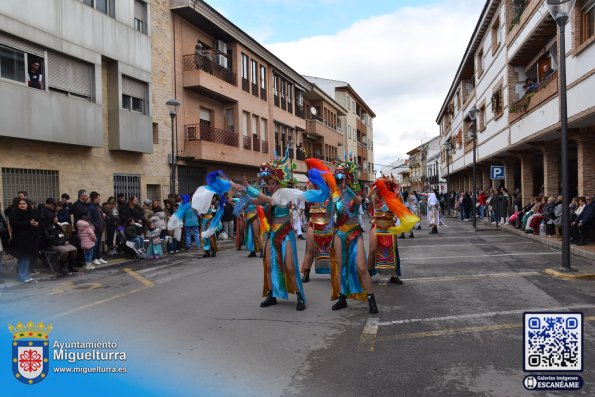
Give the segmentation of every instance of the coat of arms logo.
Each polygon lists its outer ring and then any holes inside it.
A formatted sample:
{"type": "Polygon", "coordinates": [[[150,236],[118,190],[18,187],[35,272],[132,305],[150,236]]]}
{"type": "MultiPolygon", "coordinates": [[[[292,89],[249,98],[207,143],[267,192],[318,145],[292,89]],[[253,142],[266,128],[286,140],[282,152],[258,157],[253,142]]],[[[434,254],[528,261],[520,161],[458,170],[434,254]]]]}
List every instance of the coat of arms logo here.
{"type": "Polygon", "coordinates": [[[49,341],[48,336],[53,328],[52,324],[46,325],[42,322],[36,324],[31,321],[24,325],[19,321],[16,326],[9,325],[9,330],[13,334],[12,349],[12,366],[13,374],[17,380],[25,384],[33,385],[38,383],[45,379],[49,370],[49,341]]]}

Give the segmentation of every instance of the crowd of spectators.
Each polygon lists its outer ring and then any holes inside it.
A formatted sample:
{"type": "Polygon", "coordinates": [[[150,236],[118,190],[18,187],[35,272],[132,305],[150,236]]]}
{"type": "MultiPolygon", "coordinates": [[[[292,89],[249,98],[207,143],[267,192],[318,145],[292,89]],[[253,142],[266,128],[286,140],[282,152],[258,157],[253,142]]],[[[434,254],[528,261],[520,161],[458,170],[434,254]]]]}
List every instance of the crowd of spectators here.
{"type": "MultiPolygon", "coordinates": [[[[191,207],[184,215],[184,228],[180,242],[173,237],[173,230],[167,230],[167,221],[177,209],[182,200],[179,195],[170,195],[165,201],[145,199],[140,207],[138,198],[134,196],[128,197],[121,193],[102,202],[100,192],[79,190],[76,201],[72,203],[67,193],[62,194],[59,202],[50,196],[43,204],[36,205],[27,196],[27,192],[21,190],[4,212],[0,211],[0,271],[5,268],[3,255],[7,254],[16,259],[16,267],[20,279],[26,283],[36,283],[30,273],[31,264],[40,262],[67,277],[82,269],[93,270],[98,265],[107,264],[109,258],[127,254],[123,245],[133,246],[136,250],[145,251],[149,258],[160,258],[164,252],[171,254],[194,247],[201,248],[200,231],[200,215],[191,207]]],[[[222,237],[232,238],[234,234],[233,200],[226,197],[224,225],[227,231],[222,237]]],[[[213,201],[212,211],[217,211],[218,201],[213,201]]]]}

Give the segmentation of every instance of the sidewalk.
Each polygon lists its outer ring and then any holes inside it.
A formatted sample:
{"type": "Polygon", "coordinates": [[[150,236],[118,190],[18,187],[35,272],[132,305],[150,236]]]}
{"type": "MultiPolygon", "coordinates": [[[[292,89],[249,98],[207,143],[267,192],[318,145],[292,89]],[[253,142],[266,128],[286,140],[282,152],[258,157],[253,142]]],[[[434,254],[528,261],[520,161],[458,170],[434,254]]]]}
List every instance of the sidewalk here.
{"type": "MultiPolygon", "coordinates": [[[[579,246],[572,244],[570,245],[571,255],[586,259],[586,265],[581,261],[571,264],[571,267],[578,272],[561,272],[557,269],[546,269],[545,272],[556,277],[568,279],[595,279],[595,244],[583,246],[579,246]]],[[[528,234],[521,230],[517,229],[511,225],[506,225],[498,224],[498,228],[496,225],[482,221],[478,219],[477,222],[478,231],[484,231],[488,230],[497,231],[501,231],[532,240],[551,248],[562,251],[562,239],[558,236],[541,236],[532,234],[528,234]]],[[[461,221],[457,218],[453,217],[445,217],[444,219],[450,222],[455,221],[463,225],[467,225],[471,227],[471,222],[467,222],[461,221]]]]}
{"type": "MultiPolygon", "coordinates": [[[[84,270],[84,267],[78,268],[79,272],[74,273],[72,277],[64,277],[52,272],[48,267],[44,266],[31,272],[32,277],[38,281],[49,281],[58,279],[62,280],[74,278],[79,274],[90,273],[94,271],[125,267],[127,264],[136,263],[140,263],[142,260],[137,260],[127,257],[120,256],[115,258],[104,256],[108,262],[107,264],[95,265],[95,270],[84,270]]],[[[10,267],[7,272],[0,268],[0,290],[20,285],[27,285],[19,280],[16,270],[16,266],[10,267]]],[[[175,254],[169,254],[164,256],[159,259],[144,259],[143,262],[154,264],[166,261],[172,258],[177,257],[181,258],[186,257],[190,254],[198,255],[202,254],[202,250],[198,251],[194,248],[187,251],[181,251],[175,254]]],[[[217,240],[218,249],[230,247],[235,243],[235,240],[217,240]]],[[[3,265],[6,267],[6,263],[3,265]]]]}

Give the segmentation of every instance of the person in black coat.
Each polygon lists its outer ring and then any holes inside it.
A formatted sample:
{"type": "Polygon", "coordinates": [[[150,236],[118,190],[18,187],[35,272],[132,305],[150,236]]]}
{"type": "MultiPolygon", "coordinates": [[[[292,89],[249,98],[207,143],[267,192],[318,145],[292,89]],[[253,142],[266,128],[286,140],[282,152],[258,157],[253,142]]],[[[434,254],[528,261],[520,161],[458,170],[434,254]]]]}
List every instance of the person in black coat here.
{"type": "Polygon", "coordinates": [[[89,198],[85,190],[79,190],[78,195],[78,200],[73,204],[71,208],[71,212],[74,218],[74,221],[73,225],[75,225],[83,216],[88,215],[88,204],[89,198]]]}
{"type": "Polygon", "coordinates": [[[579,241],[572,241],[578,245],[586,245],[589,234],[595,230],[595,205],[593,201],[594,196],[586,196],[585,201],[586,201],[586,205],[582,212],[578,216],[575,221],[571,223],[571,228],[578,228],[579,241]]]}
{"type": "Polygon", "coordinates": [[[30,207],[26,199],[20,199],[16,198],[13,202],[13,209],[10,215],[10,222],[12,229],[12,239],[10,245],[11,252],[17,259],[17,263],[19,276],[24,283],[37,282],[31,278],[29,271],[31,259],[36,256],[37,238],[38,234],[37,229],[39,225],[35,217],[35,213],[30,207]]]}
{"type": "Polygon", "coordinates": [[[9,227],[8,223],[3,216],[0,211],[0,271],[4,270],[3,269],[3,255],[9,248],[10,236],[9,231],[9,227]]]}

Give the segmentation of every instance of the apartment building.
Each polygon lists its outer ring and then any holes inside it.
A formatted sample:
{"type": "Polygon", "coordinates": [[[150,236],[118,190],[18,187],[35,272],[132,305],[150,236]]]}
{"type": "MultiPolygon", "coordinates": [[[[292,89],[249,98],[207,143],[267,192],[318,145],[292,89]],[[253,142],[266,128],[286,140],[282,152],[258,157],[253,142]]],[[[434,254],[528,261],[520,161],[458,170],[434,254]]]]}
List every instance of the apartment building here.
{"type": "Polygon", "coordinates": [[[569,136],[569,183],[572,196],[595,193],[595,98],[592,94],[595,90],[595,0],[578,0],[571,13],[565,36],[566,54],[560,54],[559,29],[549,13],[544,1],[508,0],[487,0],[436,121],[440,125],[442,166],[445,171],[447,160],[449,165],[451,190],[472,190],[473,125],[469,112],[474,106],[478,109],[476,141],[477,171],[477,188],[482,189],[494,185],[490,179],[490,165],[505,165],[505,180],[501,183],[509,189],[520,188],[524,203],[537,194],[556,195],[560,193],[560,94],[558,68],[560,56],[566,56],[569,136]],[[447,147],[451,149],[449,156],[446,152],[447,147]]]}
{"type": "Polygon", "coordinates": [[[409,159],[398,159],[389,164],[382,167],[381,170],[381,174],[387,176],[392,176],[400,187],[401,191],[408,190],[409,184],[409,159]]]}
{"type": "Polygon", "coordinates": [[[342,143],[342,149],[338,153],[341,158],[346,154],[353,157],[359,166],[360,170],[360,178],[365,192],[375,180],[374,163],[373,132],[373,119],[376,115],[355,90],[346,82],[310,76],[305,76],[309,81],[319,87],[323,90],[347,111],[347,113],[339,117],[338,121],[342,128],[344,135],[344,139],[342,143]]]}
{"type": "Polygon", "coordinates": [[[75,196],[78,189],[97,190],[105,197],[120,192],[130,195],[160,197],[161,187],[167,180],[168,173],[155,158],[165,154],[160,150],[153,122],[160,123],[154,116],[151,101],[151,74],[150,5],[140,0],[50,0],[42,2],[31,0],[8,0],[0,2],[0,134],[1,183],[0,192],[4,208],[19,190],[26,190],[34,201],[41,202],[48,197],[58,197],[63,191],[75,196]]]}

